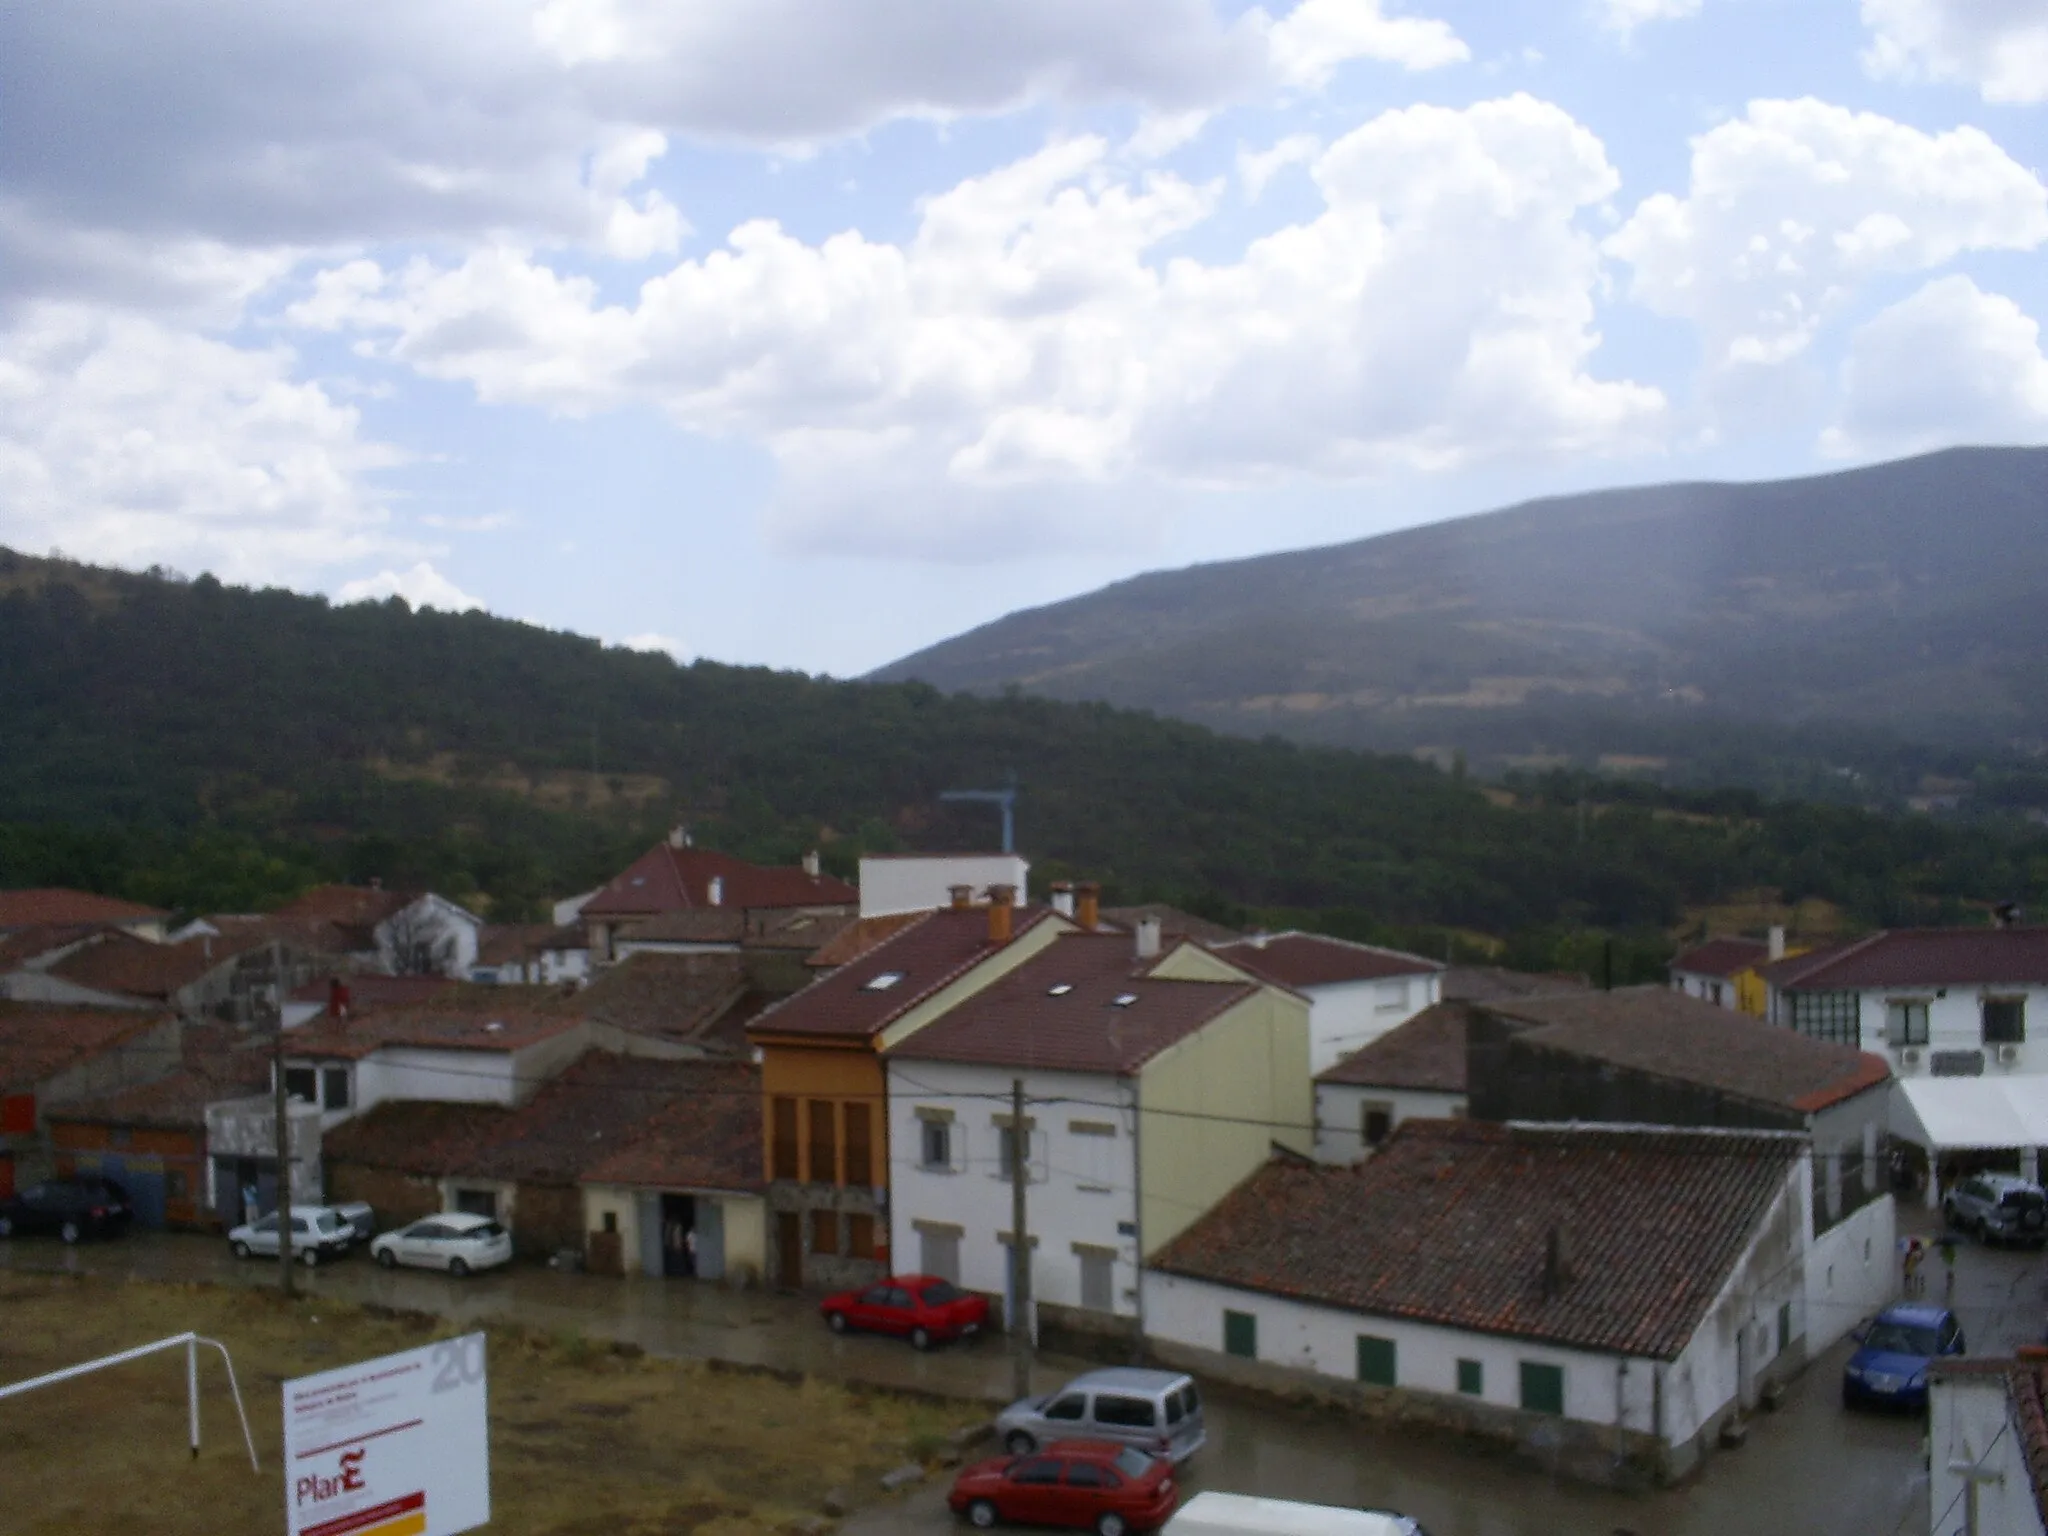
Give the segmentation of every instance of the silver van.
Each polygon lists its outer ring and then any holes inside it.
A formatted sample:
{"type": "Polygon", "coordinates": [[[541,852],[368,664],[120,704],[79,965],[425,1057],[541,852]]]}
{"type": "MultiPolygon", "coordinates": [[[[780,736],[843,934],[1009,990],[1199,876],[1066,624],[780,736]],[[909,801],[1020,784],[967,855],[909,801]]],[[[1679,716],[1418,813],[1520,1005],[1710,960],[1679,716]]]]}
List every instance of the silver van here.
{"type": "Polygon", "coordinates": [[[1071,1439],[1114,1440],[1179,1464],[1200,1449],[1206,1437],[1200,1393],[1190,1376],[1176,1372],[1129,1368],[1112,1368],[1085,1373],[1051,1395],[1020,1400],[1003,1411],[996,1420],[998,1438],[1011,1455],[1026,1455],[1045,1444],[1071,1439]]]}

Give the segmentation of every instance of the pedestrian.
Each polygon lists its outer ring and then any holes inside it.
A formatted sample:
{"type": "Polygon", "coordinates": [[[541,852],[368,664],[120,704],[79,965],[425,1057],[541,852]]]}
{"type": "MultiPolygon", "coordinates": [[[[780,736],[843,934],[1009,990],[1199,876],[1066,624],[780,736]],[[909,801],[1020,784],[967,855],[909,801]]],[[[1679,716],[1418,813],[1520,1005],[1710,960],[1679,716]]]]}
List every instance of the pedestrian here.
{"type": "Polygon", "coordinates": [[[693,1226],[685,1230],[683,1241],[685,1256],[686,1273],[691,1277],[697,1276],[697,1240],[693,1226]]]}
{"type": "Polygon", "coordinates": [[[1944,1267],[1945,1275],[1944,1298],[1948,1301],[1953,1301],[1956,1280],[1957,1245],[1953,1235],[1944,1234],[1938,1241],[1937,1248],[1944,1267]]]}
{"type": "Polygon", "coordinates": [[[1924,1245],[1919,1237],[1912,1237],[1906,1240],[1903,1264],[1904,1279],[1903,1290],[1906,1298],[1915,1299],[1921,1295],[1924,1283],[1919,1273],[1925,1256],[1924,1245]]]}

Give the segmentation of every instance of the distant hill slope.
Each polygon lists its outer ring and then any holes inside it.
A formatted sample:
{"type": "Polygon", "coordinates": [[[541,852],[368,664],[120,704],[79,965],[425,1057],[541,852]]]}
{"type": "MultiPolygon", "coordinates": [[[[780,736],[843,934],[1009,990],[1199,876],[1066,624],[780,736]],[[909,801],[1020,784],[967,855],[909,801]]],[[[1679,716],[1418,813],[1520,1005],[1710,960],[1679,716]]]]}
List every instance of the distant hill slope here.
{"type": "Polygon", "coordinates": [[[1062,603],[1016,613],[878,670],[876,679],[920,678],[942,688],[993,691],[1012,684],[1049,696],[1145,707],[1235,732],[1381,748],[1464,747],[1478,764],[1543,753],[1713,755],[1736,720],[1772,739],[1908,740],[1987,749],[2048,740],[2048,449],[1965,449],[1819,477],[1760,484],[1681,484],[1563,497],[1326,548],[1144,575],[1062,603]]]}
{"type": "Polygon", "coordinates": [[[1040,880],[1082,874],[1108,881],[1112,899],[1235,903],[1276,914],[1313,913],[1364,937],[1402,925],[1449,925],[1498,933],[1579,925],[1663,927],[1689,906],[1766,886],[1830,900],[1869,922],[1956,914],[1969,902],[2048,893],[2048,835],[2011,824],[1959,827],[1736,796],[1684,798],[1622,786],[1586,807],[1572,784],[1528,787],[1518,800],[1408,759],[1231,737],[1158,716],[1028,697],[946,696],[924,685],[851,683],[634,653],[478,613],[411,612],[400,600],[335,608],[319,598],[112,572],[0,552],[0,885],[75,884],[188,910],[249,910],[320,877],[420,882],[514,918],[608,876],[677,818],[709,844],[777,863],[820,845],[835,873],[850,874],[862,849],[986,847],[996,831],[987,808],[942,806],[939,792],[1020,779],[1019,836],[1040,880]]]}

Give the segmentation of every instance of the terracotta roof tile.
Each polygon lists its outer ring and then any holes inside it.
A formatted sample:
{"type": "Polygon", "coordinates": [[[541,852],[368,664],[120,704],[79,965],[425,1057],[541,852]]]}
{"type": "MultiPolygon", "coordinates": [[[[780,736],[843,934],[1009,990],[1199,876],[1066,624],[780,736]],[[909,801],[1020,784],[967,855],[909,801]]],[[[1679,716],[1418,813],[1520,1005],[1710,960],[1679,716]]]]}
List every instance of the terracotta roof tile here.
{"type": "Polygon", "coordinates": [[[746,909],[734,906],[686,908],[662,912],[630,922],[618,930],[616,938],[625,942],[718,943],[738,945],[747,929],[746,909]]]}
{"type": "Polygon", "coordinates": [[[734,1031],[714,1030],[749,994],[749,983],[737,953],[667,954],[640,952],[604,970],[590,986],[563,1003],[596,1022],[653,1038],[715,1047],[731,1053],[744,1049],[744,1040],[734,1031]]]}
{"type": "Polygon", "coordinates": [[[1357,981],[1436,973],[1446,969],[1440,963],[1400,951],[1365,945],[1322,935],[1290,932],[1261,938],[1256,937],[1213,946],[1218,954],[1263,977],[1297,989],[1357,981]]]}
{"type": "Polygon", "coordinates": [[[1495,966],[1453,965],[1444,970],[1438,990],[1443,1000],[1477,1002],[1566,991],[1590,990],[1590,978],[1580,973],[1528,973],[1495,966]]]}
{"type": "Polygon", "coordinates": [[[1100,914],[1104,920],[1127,931],[1134,931],[1140,921],[1147,918],[1159,921],[1163,938],[1187,938],[1206,945],[1220,945],[1240,940],[1245,936],[1240,932],[1165,903],[1147,903],[1133,906],[1104,907],[1100,914]]]}
{"type": "Polygon", "coordinates": [[[1429,1007],[1361,1049],[1341,1059],[1316,1077],[1318,1083],[1463,1093],[1467,1085],[1467,1028],[1471,1009],[1466,1003],[1446,1002],[1429,1007]]]}
{"type": "Polygon", "coordinates": [[[159,1129],[204,1130],[207,1104],[262,1092],[269,1083],[270,1052],[263,1041],[251,1039],[243,1049],[215,1054],[180,1066],[162,1078],[104,1096],[51,1109],[46,1114],[52,1120],[159,1129]]]}
{"type": "Polygon", "coordinates": [[[177,944],[158,944],[118,931],[67,956],[50,968],[50,974],[93,990],[164,1000],[203,978],[218,967],[229,965],[240,955],[261,946],[263,940],[252,935],[196,937],[177,944]]]}
{"type": "Polygon", "coordinates": [[[1768,944],[1742,937],[1724,937],[1708,940],[1678,954],[1670,963],[1670,971],[1726,978],[1768,962],[1770,953],[1768,944]]]}
{"type": "MultiPolygon", "coordinates": [[[[319,979],[295,989],[290,995],[292,1002],[328,1004],[333,992],[333,983],[338,980],[346,992],[348,1008],[352,1017],[360,1018],[379,1011],[420,1005],[436,998],[455,993],[460,984],[445,976],[388,976],[377,973],[359,973],[319,979]]],[[[495,989],[481,994],[479,1006],[485,998],[503,1006],[509,994],[495,989]]]]}
{"type": "Polygon", "coordinates": [[[290,921],[331,923],[345,928],[368,930],[383,922],[418,899],[420,893],[367,887],[330,884],[316,886],[275,910],[270,916],[290,921]]]}
{"type": "Polygon", "coordinates": [[[116,925],[166,918],[169,913],[135,903],[68,888],[0,889],[0,931],[39,926],[116,925]]]}
{"type": "Polygon", "coordinates": [[[518,989],[492,988],[498,1006],[486,1009],[445,1005],[437,1000],[410,1007],[389,1009],[339,1020],[324,1015],[289,1032],[287,1048],[292,1057],[355,1060],[387,1047],[486,1052],[514,1052],[582,1027],[581,1014],[523,1002],[518,989]]]}
{"type": "Polygon", "coordinates": [[[524,961],[538,956],[546,951],[583,949],[586,945],[586,932],[580,925],[559,926],[544,923],[540,924],[486,924],[479,932],[476,962],[481,965],[494,965],[524,961]]]}
{"type": "Polygon", "coordinates": [[[581,910],[585,919],[613,919],[715,905],[740,909],[856,905],[859,898],[857,889],[833,876],[811,876],[800,867],[762,867],[715,850],[674,846],[666,841],[649,850],[599,890],[581,910]],[[718,903],[710,900],[710,881],[715,877],[722,883],[718,903]]]}
{"type": "Polygon", "coordinates": [[[705,1064],[674,1096],[654,1110],[625,1147],[586,1170],[583,1181],[653,1188],[694,1188],[755,1192],[764,1187],[761,1139],[760,1069],[745,1063],[705,1064]]]}
{"type": "Polygon", "coordinates": [[[1534,1026],[1516,1037],[1515,1046],[1563,1052],[1678,1081],[1699,1084],[1755,1102],[1811,1113],[1888,1081],[1891,1069],[1882,1058],[1847,1046],[1821,1041],[1662,987],[1648,986],[1501,1001],[1480,1005],[1486,1012],[1534,1026]]]}
{"type": "Polygon", "coordinates": [[[806,964],[814,968],[829,969],[845,965],[924,916],[924,912],[909,912],[881,916],[857,918],[828,940],[808,957],[806,964]]]}
{"type": "Polygon", "coordinates": [[[1353,1311],[1645,1358],[1674,1360],[1698,1328],[1806,1144],[1800,1136],[1612,1127],[1496,1125],[1465,1121],[1410,1120],[1375,1156],[1352,1168],[1282,1161],[1269,1164],[1165,1248],[1154,1265],[1165,1272],[1353,1311]],[[1550,1262],[1554,1242],[1565,1258],[1561,1278],[1550,1262]]]}
{"type": "Polygon", "coordinates": [[[1782,973],[1775,967],[1768,974],[1775,985],[1794,990],[1850,990],[1899,986],[2048,985],[2048,927],[1891,930],[1812,956],[1796,957],[1782,973]]]}
{"type": "MultiPolygon", "coordinates": [[[[113,1050],[135,1047],[136,1038],[160,1026],[170,1016],[153,1011],[126,1009],[92,1009],[0,1002],[0,1092],[28,1092],[65,1069],[113,1050]]],[[[160,1067],[167,1071],[177,1064],[168,1052],[160,1067]]]]}
{"type": "Polygon", "coordinates": [[[1066,933],[1013,972],[916,1031],[890,1050],[891,1059],[942,1061],[1125,1075],[1259,990],[1244,983],[1161,979],[1147,975],[1151,963],[1136,961],[1129,936],[1121,934],[1066,933]]]}

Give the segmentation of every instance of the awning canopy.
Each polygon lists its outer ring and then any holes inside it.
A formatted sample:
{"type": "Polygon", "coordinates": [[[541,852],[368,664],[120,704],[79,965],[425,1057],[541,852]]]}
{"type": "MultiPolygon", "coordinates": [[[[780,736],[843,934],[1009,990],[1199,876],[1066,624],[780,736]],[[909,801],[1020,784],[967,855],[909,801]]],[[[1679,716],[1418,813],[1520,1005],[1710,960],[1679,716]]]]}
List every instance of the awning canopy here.
{"type": "Polygon", "coordinates": [[[1915,1078],[1900,1080],[1894,1104],[1894,1133],[1934,1150],[2004,1149],[2048,1146],[2048,1077],[2030,1076],[1988,1078],[1915,1078]]]}

